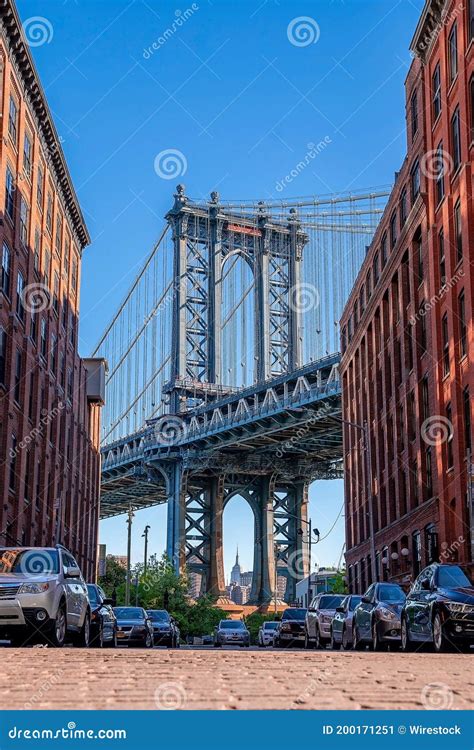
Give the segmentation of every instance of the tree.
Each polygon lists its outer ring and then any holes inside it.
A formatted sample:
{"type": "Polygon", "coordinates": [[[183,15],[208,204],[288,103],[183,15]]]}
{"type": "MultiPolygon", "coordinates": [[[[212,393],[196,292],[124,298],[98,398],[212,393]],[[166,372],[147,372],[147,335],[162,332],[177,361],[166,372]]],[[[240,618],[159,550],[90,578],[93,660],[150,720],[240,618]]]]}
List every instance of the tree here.
{"type": "Polygon", "coordinates": [[[331,592],[339,594],[348,594],[347,586],[345,580],[346,571],[339,571],[336,576],[334,582],[331,587],[331,592]]]}
{"type": "Polygon", "coordinates": [[[251,641],[253,643],[257,643],[258,633],[261,626],[264,622],[271,621],[279,620],[281,616],[280,614],[263,614],[256,612],[254,612],[245,619],[246,625],[250,633],[251,641]]]}
{"type": "Polygon", "coordinates": [[[108,597],[113,598],[117,593],[120,588],[124,586],[126,578],[126,570],[111,556],[106,557],[106,571],[104,576],[100,576],[98,580],[99,585],[103,588],[108,597]]]}

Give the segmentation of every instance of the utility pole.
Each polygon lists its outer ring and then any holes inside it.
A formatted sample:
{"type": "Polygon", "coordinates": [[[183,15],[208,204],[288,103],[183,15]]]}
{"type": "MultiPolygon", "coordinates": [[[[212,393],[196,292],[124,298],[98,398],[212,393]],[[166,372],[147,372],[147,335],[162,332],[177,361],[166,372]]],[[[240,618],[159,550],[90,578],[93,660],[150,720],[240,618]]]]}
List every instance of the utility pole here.
{"type": "Polygon", "coordinates": [[[131,503],[130,501],[127,520],[128,531],[127,546],[127,563],[126,582],[125,603],[126,607],[130,605],[130,597],[131,575],[131,553],[132,531],[132,522],[134,515],[131,503]]]}
{"type": "Polygon", "coordinates": [[[143,536],[145,540],[144,545],[144,576],[146,576],[147,571],[148,549],[148,535],[150,527],[151,526],[147,525],[146,526],[142,535],[143,536]]]}

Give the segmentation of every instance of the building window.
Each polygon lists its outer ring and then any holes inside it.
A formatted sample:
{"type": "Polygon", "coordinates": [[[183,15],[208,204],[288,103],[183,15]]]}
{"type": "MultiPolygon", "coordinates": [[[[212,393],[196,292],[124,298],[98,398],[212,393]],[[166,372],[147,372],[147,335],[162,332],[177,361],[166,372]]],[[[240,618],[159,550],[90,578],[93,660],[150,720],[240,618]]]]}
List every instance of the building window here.
{"type": "Polygon", "coordinates": [[[454,225],[455,235],[456,257],[456,263],[460,263],[463,257],[462,234],[461,209],[461,205],[459,199],[455,205],[454,212],[454,225]]]}
{"type": "Polygon", "coordinates": [[[64,390],[65,386],[65,378],[66,374],[65,361],[65,354],[63,351],[60,358],[59,379],[59,383],[64,390]]]}
{"type": "Polygon", "coordinates": [[[78,265],[77,260],[75,257],[72,262],[72,266],[71,285],[73,293],[76,294],[77,290],[77,285],[78,265]]]}
{"type": "Polygon", "coordinates": [[[44,182],[44,171],[41,165],[39,165],[37,173],[37,194],[36,192],[37,204],[42,212],[43,206],[44,182]]]}
{"type": "Polygon", "coordinates": [[[390,235],[391,247],[392,251],[395,246],[397,239],[397,216],[395,211],[392,215],[390,222],[390,235]]]}
{"type": "Polygon", "coordinates": [[[59,257],[60,257],[61,253],[61,246],[62,224],[62,217],[58,216],[56,224],[55,247],[56,252],[59,257]]]}
{"type": "Polygon", "coordinates": [[[35,229],[34,246],[34,254],[33,261],[34,271],[38,274],[39,268],[40,246],[40,233],[38,228],[35,229]]]}
{"type": "Polygon", "coordinates": [[[41,355],[45,360],[47,356],[47,324],[45,318],[41,318],[40,336],[41,338],[40,347],[41,355]]]}
{"type": "Polygon", "coordinates": [[[372,293],[371,273],[370,268],[367,273],[366,282],[366,296],[368,302],[370,298],[372,293]]]}
{"type": "Polygon", "coordinates": [[[8,298],[10,293],[10,251],[6,243],[3,243],[2,256],[1,288],[2,291],[8,298]]]}
{"type": "Polygon", "coordinates": [[[439,261],[440,283],[441,287],[445,286],[446,280],[446,271],[445,250],[444,235],[444,231],[445,230],[441,229],[438,236],[438,247],[439,261]]]}
{"type": "Polygon", "coordinates": [[[20,401],[20,393],[22,370],[22,354],[20,350],[16,350],[15,365],[14,388],[14,399],[19,405],[20,401]]]}
{"type": "Polygon", "coordinates": [[[385,232],[382,237],[381,244],[381,258],[382,268],[386,265],[387,259],[387,235],[385,232]]]}
{"type": "Polygon", "coordinates": [[[37,340],[37,313],[33,311],[32,311],[31,315],[30,328],[30,337],[35,344],[36,344],[37,340]]]}
{"type": "Polygon", "coordinates": [[[420,338],[419,336],[420,350],[421,354],[425,353],[427,349],[427,338],[426,315],[426,304],[424,300],[421,303],[419,310],[420,330],[420,338]]]}
{"type": "Polygon", "coordinates": [[[53,204],[52,197],[50,193],[48,193],[47,201],[46,224],[46,228],[51,235],[52,231],[52,218],[53,204]]]}
{"type": "Polygon", "coordinates": [[[428,381],[427,377],[424,377],[421,383],[421,415],[423,421],[427,420],[430,414],[429,411],[429,392],[428,381]]]}
{"type": "MultiPolygon", "coordinates": [[[[470,81],[470,122],[471,138],[471,142],[474,141],[474,74],[470,81]]],[[[474,0],[471,1],[474,3],[474,0]]]]}
{"type": "Polygon", "coordinates": [[[407,218],[407,191],[405,187],[402,191],[400,199],[400,226],[402,230],[407,218]]]}
{"type": "Polygon", "coordinates": [[[459,294],[458,301],[458,309],[459,331],[459,348],[460,358],[464,357],[467,353],[467,324],[466,320],[465,297],[464,290],[459,294]]]}
{"type": "Polygon", "coordinates": [[[421,237],[418,233],[414,241],[414,243],[416,258],[418,278],[418,286],[422,283],[424,276],[423,250],[423,248],[421,237]]]}
{"type": "Polygon", "coordinates": [[[44,285],[49,288],[50,274],[51,255],[49,250],[46,250],[45,254],[44,263],[44,285]]]}
{"type": "Polygon", "coordinates": [[[379,279],[379,254],[377,251],[374,256],[373,263],[373,274],[374,286],[378,283],[379,279]]]}
{"type": "Polygon", "coordinates": [[[448,44],[449,73],[450,77],[450,83],[452,83],[456,77],[458,72],[458,60],[457,37],[457,25],[455,22],[449,35],[448,44]]]}
{"type": "Polygon", "coordinates": [[[17,278],[17,291],[16,308],[16,312],[21,321],[24,321],[25,314],[24,301],[24,279],[23,275],[19,270],[17,278]]]}
{"type": "Polygon", "coordinates": [[[14,197],[15,187],[14,178],[12,173],[8,165],[6,170],[5,199],[5,211],[7,215],[12,222],[14,219],[14,197]]]}
{"type": "Polygon", "coordinates": [[[417,95],[417,91],[415,90],[412,95],[411,100],[411,124],[412,138],[414,138],[417,132],[418,128],[418,110],[417,95]]]}
{"type": "Polygon", "coordinates": [[[449,375],[450,369],[449,346],[449,339],[448,318],[446,313],[442,319],[442,336],[443,358],[443,375],[445,376],[449,375]]]}
{"type": "Polygon", "coordinates": [[[51,336],[50,360],[50,368],[52,373],[54,374],[56,373],[57,359],[57,338],[54,333],[51,336]]]}
{"type": "Polygon", "coordinates": [[[433,75],[432,82],[432,95],[433,113],[433,117],[434,121],[437,119],[441,111],[441,83],[440,68],[440,64],[438,63],[435,68],[433,75]]]}
{"type": "Polygon", "coordinates": [[[432,455],[431,446],[427,446],[425,454],[426,472],[426,480],[425,485],[426,493],[425,500],[430,500],[433,494],[432,471],[432,455]]]}
{"type": "Polygon", "coordinates": [[[28,243],[28,225],[29,209],[27,204],[23,196],[20,196],[20,239],[25,247],[28,243]]]}
{"type": "Polygon", "coordinates": [[[460,129],[460,123],[459,106],[455,111],[451,121],[452,154],[454,171],[457,171],[461,163],[461,152],[460,129]]]}
{"type": "Polygon", "coordinates": [[[68,368],[67,375],[67,396],[69,401],[72,402],[73,398],[73,370],[70,368],[68,368]]]}
{"type": "Polygon", "coordinates": [[[53,296],[53,310],[57,315],[59,311],[59,275],[57,271],[54,273],[53,296]]]}
{"type": "Polygon", "coordinates": [[[23,160],[23,166],[25,174],[31,179],[32,161],[32,147],[31,140],[28,134],[26,132],[24,137],[23,160]]]}
{"type": "Polygon", "coordinates": [[[436,171],[436,200],[438,205],[443,199],[445,194],[444,173],[444,157],[443,144],[444,143],[440,142],[437,148],[435,165],[436,171]]]}
{"type": "Polygon", "coordinates": [[[411,171],[411,194],[412,203],[414,203],[420,191],[420,168],[418,158],[414,164],[411,171]]]}
{"type": "Polygon", "coordinates": [[[434,524],[429,524],[425,529],[425,539],[426,559],[426,563],[429,565],[435,562],[439,559],[438,542],[438,535],[434,524]]]}
{"type": "Polygon", "coordinates": [[[17,141],[17,136],[18,114],[18,108],[16,102],[12,96],[10,96],[9,106],[8,129],[9,135],[16,147],[17,141]]]}
{"type": "Polygon", "coordinates": [[[412,535],[413,564],[413,571],[414,577],[418,576],[421,569],[422,550],[421,539],[421,533],[418,531],[414,531],[412,535]]]}
{"type": "Polygon", "coordinates": [[[10,465],[9,466],[9,486],[10,490],[14,491],[16,484],[16,463],[17,441],[16,436],[12,433],[11,440],[10,465]]]}
{"type": "Polygon", "coordinates": [[[6,361],[7,339],[7,335],[5,330],[0,327],[0,384],[5,385],[6,367],[6,361]]]}
{"type": "Polygon", "coordinates": [[[454,466],[453,439],[452,409],[451,404],[448,404],[446,408],[447,427],[449,431],[446,443],[447,468],[450,469],[454,466]]]}
{"type": "Polygon", "coordinates": [[[470,396],[468,386],[463,391],[463,401],[464,423],[464,430],[465,446],[466,452],[470,453],[471,449],[471,411],[470,396]]]}
{"type": "Polygon", "coordinates": [[[33,421],[34,413],[34,395],[35,377],[33,372],[31,372],[29,382],[29,389],[28,412],[28,417],[30,421],[33,421]]]}

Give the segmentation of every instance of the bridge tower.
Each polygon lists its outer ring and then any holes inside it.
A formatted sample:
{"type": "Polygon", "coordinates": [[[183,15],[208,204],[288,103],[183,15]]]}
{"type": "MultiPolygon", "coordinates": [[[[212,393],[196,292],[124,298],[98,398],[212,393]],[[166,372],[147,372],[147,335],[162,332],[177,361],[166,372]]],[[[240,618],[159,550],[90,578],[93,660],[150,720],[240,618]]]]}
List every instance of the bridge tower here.
{"type": "MultiPolygon", "coordinates": [[[[171,379],[162,391],[167,395],[169,415],[179,421],[179,415],[203,403],[223,398],[234,390],[224,380],[222,361],[222,322],[223,266],[231,255],[239,254],[250,266],[254,281],[254,315],[255,325],[253,347],[255,385],[301,366],[300,274],[303,250],[308,238],[301,228],[295,208],[291,209],[287,223],[276,222],[267,214],[263,205],[252,215],[226,211],[219,202],[219,194],[213,192],[208,207],[194,204],[186,197],[183,185],[178,185],[174,205],[166,217],[172,231],[174,258],[171,379]]],[[[255,517],[253,602],[260,604],[271,601],[275,595],[275,566],[287,579],[286,600],[294,600],[296,580],[308,573],[307,530],[307,484],[290,486],[279,473],[277,463],[273,462],[261,477],[238,475],[238,466],[229,462],[228,471],[212,472],[197,481],[193,476],[192,463],[180,454],[159,466],[167,475],[168,500],[167,551],[178,572],[187,568],[201,575],[201,591],[225,596],[223,556],[223,513],[225,505],[233,495],[240,494],[249,502],[255,517]]]]}

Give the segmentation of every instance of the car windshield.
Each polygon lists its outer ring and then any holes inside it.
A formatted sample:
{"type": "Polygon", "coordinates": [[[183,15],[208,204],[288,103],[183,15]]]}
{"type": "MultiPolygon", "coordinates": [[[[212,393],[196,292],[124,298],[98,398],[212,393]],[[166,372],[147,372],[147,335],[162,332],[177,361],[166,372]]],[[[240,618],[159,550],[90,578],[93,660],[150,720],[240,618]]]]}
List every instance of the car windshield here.
{"type": "Polygon", "coordinates": [[[49,574],[57,574],[59,571],[59,556],[57,550],[35,549],[17,549],[13,550],[3,550],[0,554],[0,573],[5,574],[22,574],[28,576],[35,576],[49,574]]]}
{"type": "Polygon", "coordinates": [[[98,597],[96,588],[94,585],[88,584],[87,586],[88,592],[88,596],[91,603],[92,604],[97,604],[98,602],[98,597]]]}
{"type": "Polygon", "coordinates": [[[113,609],[117,618],[117,619],[140,620],[144,618],[144,613],[142,609],[133,607],[118,607],[113,609]]]}
{"type": "Polygon", "coordinates": [[[282,620],[293,620],[304,621],[306,614],[306,609],[289,608],[285,610],[282,615],[282,620]]]}
{"type": "Polygon", "coordinates": [[[264,630],[275,630],[277,627],[278,623],[276,622],[265,622],[263,626],[264,630]]]}
{"type": "Polygon", "coordinates": [[[405,601],[406,597],[402,589],[396,585],[384,585],[379,586],[379,600],[384,602],[388,602],[401,603],[405,601]]]}
{"type": "Polygon", "coordinates": [[[445,588],[452,588],[471,587],[472,584],[460,566],[445,566],[443,565],[439,567],[438,576],[438,586],[445,588]]]}
{"type": "Polygon", "coordinates": [[[154,610],[148,610],[147,613],[151,620],[157,622],[169,622],[170,617],[168,611],[154,610]]]}
{"type": "Polygon", "coordinates": [[[318,608],[322,610],[333,610],[337,608],[342,602],[344,598],[343,596],[322,596],[319,603],[318,608]]]}
{"type": "Polygon", "coordinates": [[[236,621],[226,620],[220,622],[220,629],[244,629],[244,623],[241,621],[236,621]]]}
{"type": "Polygon", "coordinates": [[[349,609],[351,611],[353,611],[357,605],[361,602],[361,596],[351,596],[350,600],[349,609]]]}

